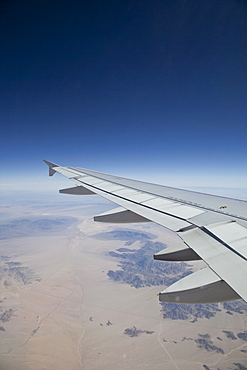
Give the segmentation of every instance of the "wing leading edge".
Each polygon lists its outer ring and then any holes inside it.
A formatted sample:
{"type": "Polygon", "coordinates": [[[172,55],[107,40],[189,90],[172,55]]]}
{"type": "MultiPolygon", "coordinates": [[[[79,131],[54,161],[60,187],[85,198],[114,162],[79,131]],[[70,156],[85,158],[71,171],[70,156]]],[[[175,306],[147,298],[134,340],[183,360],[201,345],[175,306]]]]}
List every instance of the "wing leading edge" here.
{"type": "Polygon", "coordinates": [[[94,217],[94,221],[119,223],[142,222],[152,221],[175,232],[181,239],[181,243],[161,251],[154,256],[155,259],[173,261],[185,261],[203,259],[208,266],[178,281],[159,294],[160,301],[182,303],[210,303],[242,298],[247,302],[247,202],[238,200],[179,189],[138,181],[75,167],[63,167],[48,161],[43,160],[49,167],[49,176],[53,176],[57,172],[72,180],[77,186],[60,190],[60,193],[82,195],[97,194],[117,204],[119,208],[94,217]]]}

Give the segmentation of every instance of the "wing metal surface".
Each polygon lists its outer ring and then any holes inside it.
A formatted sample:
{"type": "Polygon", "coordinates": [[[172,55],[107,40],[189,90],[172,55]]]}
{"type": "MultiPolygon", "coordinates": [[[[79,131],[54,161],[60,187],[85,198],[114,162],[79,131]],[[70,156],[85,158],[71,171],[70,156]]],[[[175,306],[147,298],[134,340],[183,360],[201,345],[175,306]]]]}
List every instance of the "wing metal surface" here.
{"type": "Polygon", "coordinates": [[[159,301],[183,303],[208,303],[243,298],[247,303],[247,202],[240,200],[206,194],[138,181],[75,167],[63,167],[45,160],[45,162],[49,167],[49,176],[57,172],[72,180],[77,186],[60,190],[60,193],[82,195],[97,194],[115,203],[121,207],[94,217],[95,221],[121,223],[152,221],[175,232],[181,239],[181,243],[175,246],[167,248],[154,256],[154,259],[174,261],[186,261],[198,259],[203,259],[208,266],[180,280],[163,291],[159,295],[159,301]]]}

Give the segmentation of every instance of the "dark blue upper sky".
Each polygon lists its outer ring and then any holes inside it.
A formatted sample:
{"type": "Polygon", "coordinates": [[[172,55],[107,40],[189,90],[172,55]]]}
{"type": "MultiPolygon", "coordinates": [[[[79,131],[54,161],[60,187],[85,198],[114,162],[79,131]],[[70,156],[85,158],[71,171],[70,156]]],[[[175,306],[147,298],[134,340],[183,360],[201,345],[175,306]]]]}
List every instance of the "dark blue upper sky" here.
{"type": "Polygon", "coordinates": [[[60,164],[78,166],[135,177],[157,180],[159,174],[162,181],[177,184],[204,184],[207,178],[212,186],[222,185],[229,178],[229,186],[245,186],[247,177],[247,2],[239,0],[170,0],[80,1],[28,0],[24,2],[7,0],[0,4],[0,78],[1,136],[0,151],[3,183],[14,181],[32,173],[39,176],[47,172],[41,159],[45,158],[60,164]]]}

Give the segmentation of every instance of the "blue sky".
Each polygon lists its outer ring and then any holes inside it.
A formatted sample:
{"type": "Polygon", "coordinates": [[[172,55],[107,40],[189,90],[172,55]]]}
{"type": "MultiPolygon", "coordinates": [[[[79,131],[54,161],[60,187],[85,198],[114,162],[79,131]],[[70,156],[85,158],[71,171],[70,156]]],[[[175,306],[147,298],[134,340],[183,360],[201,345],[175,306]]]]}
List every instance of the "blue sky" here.
{"type": "Polygon", "coordinates": [[[56,163],[87,168],[177,186],[204,186],[247,187],[247,2],[238,0],[198,1],[194,0],[114,1],[69,1],[43,0],[22,2],[11,0],[0,4],[0,42],[1,54],[0,63],[1,83],[0,87],[1,135],[0,147],[2,188],[27,188],[45,186],[47,169],[41,160],[45,158],[56,163]]]}

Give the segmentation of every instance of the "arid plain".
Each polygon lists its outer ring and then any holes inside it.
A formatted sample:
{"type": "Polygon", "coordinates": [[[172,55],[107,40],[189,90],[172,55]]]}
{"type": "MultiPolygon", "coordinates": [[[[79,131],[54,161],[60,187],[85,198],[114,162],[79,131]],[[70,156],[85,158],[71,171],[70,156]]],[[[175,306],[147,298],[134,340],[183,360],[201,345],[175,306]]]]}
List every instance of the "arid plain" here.
{"type": "MultiPolygon", "coordinates": [[[[122,225],[101,224],[93,222],[92,215],[100,213],[115,206],[96,198],[95,203],[85,198],[37,196],[33,194],[31,199],[27,195],[13,201],[6,199],[1,208],[1,246],[0,335],[0,369],[20,370],[29,369],[71,369],[75,370],[118,369],[247,369],[247,313],[245,304],[232,311],[221,304],[216,305],[216,310],[212,316],[199,315],[192,312],[187,319],[183,317],[163,317],[166,308],[160,305],[157,298],[147,300],[164,288],[153,285],[136,288],[125,282],[110,280],[108,272],[122,270],[121,260],[111,253],[119,250],[137,251],[142,245],[142,240],[134,238],[136,231],[143,235],[152,235],[151,243],[162,243],[170,245],[177,241],[176,236],[164,229],[150,223],[144,224],[122,225]],[[124,240],[125,231],[132,237],[131,242],[124,240]],[[122,237],[117,238],[116,232],[123,232],[122,237]]],[[[192,269],[200,268],[203,263],[196,263],[192,269]]]]}

